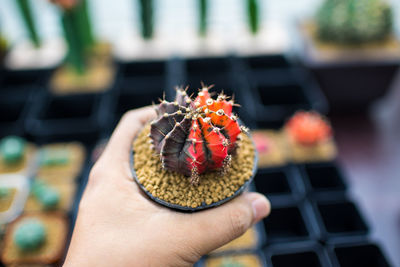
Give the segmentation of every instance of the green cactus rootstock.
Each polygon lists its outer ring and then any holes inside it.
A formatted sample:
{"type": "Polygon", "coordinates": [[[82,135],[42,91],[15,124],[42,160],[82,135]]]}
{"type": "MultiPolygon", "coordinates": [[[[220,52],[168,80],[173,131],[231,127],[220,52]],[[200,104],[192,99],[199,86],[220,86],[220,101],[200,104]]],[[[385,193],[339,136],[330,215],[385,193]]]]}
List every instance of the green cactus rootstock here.
{"type": "Polygon", "coordinates": [[[388,3],[383,0],[325,0],[317,12],[316,16],[317,32],[318,38],[323,41],[345,44],[354,45],[371,42],[376,42],[381,41],[388,37],[392,31],[393,23],[392,10],[388,3]]]}
{"type": "Polygon", "coordinates": [[[154,24],[153,19],[154,21],[153,11],[154,13],[154,1],[152,0],[140,0],[138,1],[140,12],[141,25],[141,29],[142,37],[145,39],[151,39],[153,36],[154,29],[153,31],[154,24]]]}
{"type": "Polygon", "coordinates": [[[258,32],[259,28],[259,5],[258,0],[247,0],[247,5],[248,21],[250,30],[253,35],[254,35],[258,32]]]}
{"type": "Polygon", "coordinates": [[[30,38],[33,44],[36,48],[40,47],[41,43],[33,17],[31,6],[29,0],[16,0],[17,5],[21,14],[23,21],[28,31],[29,35],[30,38]]]}
{"type": "Polygon", "coordinates": [[[205,36],[207,33],[207,22],[208,4],[208,0],[198,0],[199,19],[199,32],[200,36],[205,36]]]}

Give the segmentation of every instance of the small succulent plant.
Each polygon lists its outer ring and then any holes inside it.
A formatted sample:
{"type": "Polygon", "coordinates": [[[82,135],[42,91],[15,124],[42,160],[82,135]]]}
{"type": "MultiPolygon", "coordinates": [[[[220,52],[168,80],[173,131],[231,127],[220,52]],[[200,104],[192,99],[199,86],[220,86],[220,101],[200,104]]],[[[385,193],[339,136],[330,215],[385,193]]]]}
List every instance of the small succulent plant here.
{"type": "Polygon", "coordinates": [[[313,111],[309,112],[303,111],[297,111],[289,120],[286,124],[285,127],[288,133],[293,140],[298,143],[302,145],[311,146],[319,143],[324,141],[328,139],[332,136],[332,130],[330,124],[318,113],[313,111]]]}
{"type": "Polygon", "coordinates": [[[316,21],[318,28],[318,37],[324,41],[347,44],[358,44],[383,40],[389,35],[392,30],[393,19],[392,16],[392,11],[388,3],[383,0],[325,0],[316,15],[316,21]]]}
{"type": "Polygon", "coordinates": [[[163,168],[181,173],[190,177],[191,184],[196,185],[199,183],[199,175],[209,170],[215,170],[219,169],[223,171],[229,167],[232,155],[235,151],[237,145],[238,135],[246,128],[239,126],[237,115],[233,115],[232,110],[235,102],[222,93],[218,95],[216,99],[212,98],[209,92],[210,87],[203,86],[199,91],[194,101],[182,88],[177,88],[175,102],[169,102],[163,99],[156,109],[158,116],[151,124],[150,136],[152,145],[159,154],[162,162],[163,168]]]}

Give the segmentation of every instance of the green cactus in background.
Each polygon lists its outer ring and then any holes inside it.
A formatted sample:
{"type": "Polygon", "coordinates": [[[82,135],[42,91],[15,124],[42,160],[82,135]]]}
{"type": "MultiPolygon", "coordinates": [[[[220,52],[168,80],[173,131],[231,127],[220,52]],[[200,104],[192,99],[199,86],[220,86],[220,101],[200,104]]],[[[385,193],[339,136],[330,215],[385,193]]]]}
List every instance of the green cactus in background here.
{"type": "Polygon", "coordinates": [[[64,33],[67,43],[69,48],[67,56],[67,61],[75,70],[79,74],[83,74],[85,71],[87,54],[89,53],[95,43],[90,22],[86,0],[81,0],[71,7],[64,7],[61,5],[64,9],[61,20],[64,33]]]}
{"type": "Polygon", "coordinates": [[[207,32],[207,21],[208,5],[208,1],[206,0],[198,0],[199,16],[199,33],[201,36],[205,36],[207,32]]]}
{"type": "Polygon", "coordinates": [[[250,30],[253,35],[254,35],[258,32],[259,28],[259,7],[258,0],[247,0],[247,5],[248,21],[250,30]]]}
{"type": "Polygon", "coordinates": [[[317,31],[318,38],[323,41],[354,45],[364,43],[384,40],[392,31],[393,20],[391,7],[383,0],[325,0],[316,15],[317,31]]]}
{"type": "Polygon", "coordinates": [[[17,5],[22,16],[23,21],[28,31],[29,35],[30,38],[35,47],[40,47],[41,42],[38,34],[37,31],[35,23],[33,19],[31,7],[29,0],[16,0],[17,5]]]}
{"type": "Polygon", "coordinates": [[[141,23],[141,29],[142,37],[145,39],[151,39],[153,36],[153,10],[154,4],[153,0],[139,0],[139,4],[141,23]]]}

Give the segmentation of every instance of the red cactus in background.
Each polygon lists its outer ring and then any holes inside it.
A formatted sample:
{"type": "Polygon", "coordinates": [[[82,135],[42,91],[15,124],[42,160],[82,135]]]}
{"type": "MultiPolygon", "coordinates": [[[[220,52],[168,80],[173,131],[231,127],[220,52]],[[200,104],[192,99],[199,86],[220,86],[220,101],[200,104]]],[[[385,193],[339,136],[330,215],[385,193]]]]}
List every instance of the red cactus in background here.
{"type": "Polygon", "coordinates": [[[199,175],[209,170],[224,169],[228,167],[232,154],[235,150],[238,137],[242,130],[237,121],[237,117],[231,113],[234,105],[233,100],[229,100],[227,96],[223,94],[218,95],[217,99],[213,99],[209,92],[210,87],[203,86],[194,100],[187,95],[186,91],[178,87],[175,102],[169,102],[163,99],[157,109],[158,118],[151,123],[150,139],[155,149],[160,155],[163,167],[169,170],[179,172],[191,177],[191,183],[195,185],[199,183],[199,175]]]}
{"type": "Polygon", "coordinates": [[[296,142],[303,145],[313,145],[326,140],[332,136],[332,130],[330,124],[318,113],[313,111],[309,112],[303,111],[297,111],[290,119],[286,124],[285,127],[289,134],[294,140],[296,142]]]}

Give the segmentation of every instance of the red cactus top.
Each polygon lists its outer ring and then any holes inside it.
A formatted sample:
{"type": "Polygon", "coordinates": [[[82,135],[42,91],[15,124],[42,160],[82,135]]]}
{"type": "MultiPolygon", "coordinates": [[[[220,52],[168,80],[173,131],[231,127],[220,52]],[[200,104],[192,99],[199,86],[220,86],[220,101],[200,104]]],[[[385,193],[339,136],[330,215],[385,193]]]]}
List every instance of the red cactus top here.
{"type": "Polygon", "coordinates": [[[330,124],[318,113],[313,111],[309,112],[303,111],[297,111],[289,120],[286,124],[285,127],[290,136],[298,143],[304,145],[313,145],[326,140],[332,136],[332,130],[330,124]]]}

